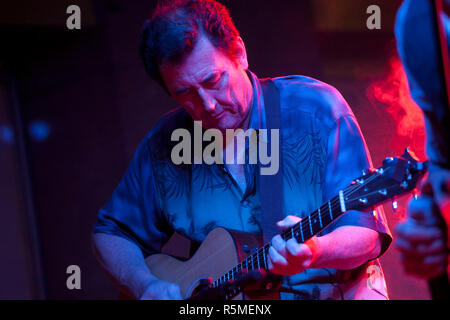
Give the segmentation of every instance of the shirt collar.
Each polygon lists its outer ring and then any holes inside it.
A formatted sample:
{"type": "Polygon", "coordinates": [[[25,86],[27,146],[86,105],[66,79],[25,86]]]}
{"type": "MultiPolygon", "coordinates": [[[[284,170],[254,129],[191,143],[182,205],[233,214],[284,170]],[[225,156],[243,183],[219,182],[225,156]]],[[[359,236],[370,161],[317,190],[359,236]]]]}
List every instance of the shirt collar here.
{"type": "Polygon", "coordinates": [[[267,128],[266,124],[265,113],[264,98],[262,88],[258,78],[254,73],[247,69],[247,74],[252,84],[253,95],[252,100],[250,114],[249,129],[253,129],[257,130],[261,129],[265,129],[267,128]]]}

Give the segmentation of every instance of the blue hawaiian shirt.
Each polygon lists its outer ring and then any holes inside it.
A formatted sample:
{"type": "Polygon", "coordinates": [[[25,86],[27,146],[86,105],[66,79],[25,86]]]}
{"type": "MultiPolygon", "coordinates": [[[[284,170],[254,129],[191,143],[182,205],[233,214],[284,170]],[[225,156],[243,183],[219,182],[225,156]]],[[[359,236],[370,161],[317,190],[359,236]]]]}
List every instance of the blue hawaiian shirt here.
{"type": "MultiPolygon", "coordinates": [[[[209,232],[217,227],[252,233],[261,233],[261,209],[258,182],[254,165],[243,165],[247,184],[246,190],[242,190],[224,165],[212,164],[174,165],[171,159],[171,151],[175,143],[170,140],[174,129],[183,128],[193,132],[193,120],[184,109],[180,108],[170,112],[162,118],[142,141],[121,181],[109,201],[99,212],[94,231],[123,237],[138,245],[145,256],[159,252],[175,230],[195,243],[203,241],[209,232]]],[[[361,176],[362,170],[371,167],[370,156],[355,117],[344,99],[336,89],[320,81],[304,76],[290,76],[272,79],[280,92],[282,129],[283,215],[306,216],[344,189],[355,178],[361,176]]],[[[354,270],[318,269],[309,269],[299,274],[284,278],[282,289],[282,299],[387,299],[388,295],[380,263],[375,259],[354,270]]],[[[328,226],[321,234],[328,233],[341,226],[349,225],[366,227],[378,231],[382,240],[382,255],[390,245],[391,237],[383,211],[379,209],[376,214],[350,211],[328,226]]],[[[252,72],[247,71],[253,87],[253,97],[250,115],[250,129],[266,129],[264,101],[259,80],[252,72]]]]}

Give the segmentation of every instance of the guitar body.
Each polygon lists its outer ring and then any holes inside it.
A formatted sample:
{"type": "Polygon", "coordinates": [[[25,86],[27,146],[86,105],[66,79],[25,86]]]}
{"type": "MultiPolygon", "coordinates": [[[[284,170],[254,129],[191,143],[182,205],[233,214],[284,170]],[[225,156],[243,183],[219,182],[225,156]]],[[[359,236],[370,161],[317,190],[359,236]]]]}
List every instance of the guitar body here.
{"type": "MultiPolygon", "coordinates": [[[[236,231],[232,231],[221,228],[216,228],[208,234],[192,258],[186,261],[181,261],[165,254],[157,254],[149,256],[145,261],[151,272],[155,276],[160,279],[177,284],[180,288],[182,297],[186,299],[192,296],[200,286],[201,280],[211,278],[215,280],[219,278],[225,274],[241,261],[251,254],[251,248],[259,248],[262,243],[261,238],[256,235],[236,231]]],[[[251,296],[251,299],[279,299],[279,293],[273,293],[266,295],[257,297],[251,296]]],[[[248,298],[245,294],[239,293],[233,300],[240,300],[248,298]]]]}
{"type": "MultiPolygon", "coordinates": [[[[206,238],[192,258],[186,261],[181,261],[167,255],[162,254],[152,255],[146,259],[146,263],[153,275],[160,279],[177,284],[184,299],[232,298],[237,299],[279,299],[279,292],[280,278],[276,279],[269,273],[264,276],[260,273],[254,271],[263,266],[263,271],[267,271],[266,257],[271,244],[262,245],[261,236],[218,228],[212,231],[206,238]],[[206,279],[212,279],[215,283],[204,291],[206,279]],[[249,273],[242,277],[242,269],[249,269],[249,273]],[[233,284],[226,283],[229,278],[235,279],[233,284]]],[[[293,238],[299,243],[303,243],[317,234],[347,211],[356,210],[363,212],[392,198],[412,191],[426,172],[428,163],[420,163],[406,150],[402,157],[386,158],[381,168],[368,170],[360,177],[356,179],[346,188],[330,199],[316,210],[293,226],[284,231],[279,235],[286,241],[293,238]]]]}

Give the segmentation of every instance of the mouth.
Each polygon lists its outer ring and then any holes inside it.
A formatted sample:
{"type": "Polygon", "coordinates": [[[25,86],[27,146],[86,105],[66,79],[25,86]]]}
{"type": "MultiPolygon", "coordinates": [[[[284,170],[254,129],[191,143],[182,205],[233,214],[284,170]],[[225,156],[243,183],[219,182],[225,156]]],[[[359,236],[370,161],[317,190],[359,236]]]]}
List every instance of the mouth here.
{"type": "Polygon", "coordinates": [[[212,119],[217,120],[221,118],[224,114],[226,112],[223,111],[218,114],[214,116],[212,116],[212,119]]]}

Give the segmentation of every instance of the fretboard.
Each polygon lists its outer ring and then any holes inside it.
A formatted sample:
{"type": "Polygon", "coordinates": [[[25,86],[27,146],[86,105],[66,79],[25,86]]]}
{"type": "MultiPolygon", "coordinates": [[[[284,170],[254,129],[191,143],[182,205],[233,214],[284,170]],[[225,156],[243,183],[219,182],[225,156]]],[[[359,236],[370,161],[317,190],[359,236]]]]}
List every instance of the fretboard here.
{"type": "MultiPolygon", "coordinates": [[[[291,228],[284,231],[279,235],[286,241],[294,237],[299,243],[303,243],[317,234],[346,211],[344,196],[344,191],[340,191],[339,194],[331,199],[291,228]]],[[[251,271],[261,269],[268,271],[267,255],[270,247],[269,242],[262,247],[254,251],[254,252],[224,275],[213,282],[214,287],[231,280],[235,280],[237,275],[243,270],[251,271]]]]}

